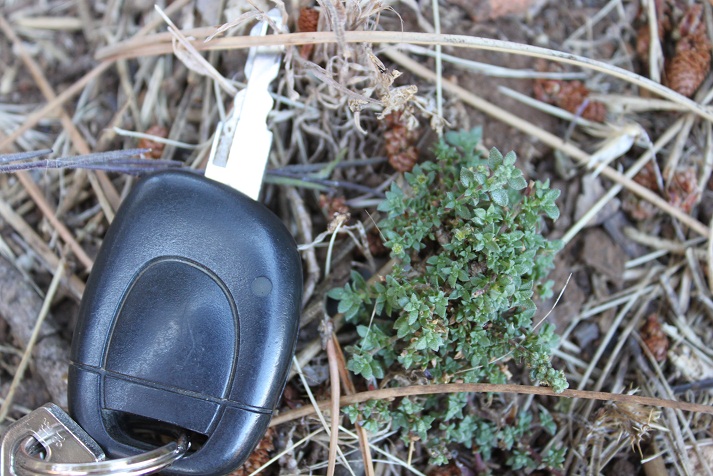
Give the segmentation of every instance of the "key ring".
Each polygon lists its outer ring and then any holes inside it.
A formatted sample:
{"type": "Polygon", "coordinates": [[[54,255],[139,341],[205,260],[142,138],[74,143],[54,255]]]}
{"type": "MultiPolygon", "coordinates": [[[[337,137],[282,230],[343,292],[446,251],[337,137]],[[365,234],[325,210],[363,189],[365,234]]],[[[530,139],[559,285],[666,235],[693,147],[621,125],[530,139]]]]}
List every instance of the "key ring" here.
{"type": "Polygon", "coordinates": [[[42,460],[31,454],[30,450],[37,445],[36,440],[31,436],[25,439],[20,445],[15,457],[16,472],[20,475],[69,476],[105,476],[112,475],[139,476],[153,473],[160,470],[173,463],[184,455],[191,445],[186,434],[181,434],[178,439],[159,448],[134,456],[118,459],[84,463],[54,463],[42,460]]]}

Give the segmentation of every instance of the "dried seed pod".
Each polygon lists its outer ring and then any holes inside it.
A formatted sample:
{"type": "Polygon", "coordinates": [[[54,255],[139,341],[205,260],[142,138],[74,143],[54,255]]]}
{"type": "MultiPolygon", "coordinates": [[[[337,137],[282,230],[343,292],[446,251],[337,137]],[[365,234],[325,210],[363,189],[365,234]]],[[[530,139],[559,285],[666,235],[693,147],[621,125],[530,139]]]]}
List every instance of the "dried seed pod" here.
{"type": "Polygon", "coordinates": [[[661,323],[657,314],[652,312],[647,318],[647,320],[640,330],[640,334],[644,342],[655,358],[657,362],[663,362],[666,358],[669,347],[669,340],[666,334],[663,332],[661,323]]]}
{"type": "Polygon", "coordinates": [[[320,194],[319,201],[320,208],[322,208],[330,219],[339,214],[347,214],[351,211],[348,205],[346,205],[346,200],[344,196],[331,197],[325,194],[320,194]]]}
{"type": "Polygon", "coordinates": [[[335,212],[332,220],[328,223],[327,228],[328,233],[336,233],[339,228],[349,222],[351,218],[350,212],[344,213],[335,212]]]}
{"type": "MultiPolygon", "coordinates": [[[[148,156],[155,159],[160,159],[164,151],[165,144],[148,138],[143,138],[138,141],[138,148],[152,149],[148,156]]],[[[154,125],[146,130],[146,134],[158,137],[165,138],[168,136],[168,129],[160,125],[154,125]]]]}
{"type": "MultiPolygon", "coordinates": [[[[320,14],[318,10],[309,7],[305,7],[300,10],[299,17],[297,23],[297,28],[298,32],[316,32],[318,28],[320,14]]],[[[300,49],[300,55],[304,58],[308,59],[311,55],[315,45],[313,44],[308,44],[306,45],[302,45],[300,49]]]]}
{"type": "Polygon", "coordinates": [[[681,36],[676,43],[674,56],[666,63],[665,72],[666,84],[672,89],[687,97],[691,97],[701,84],[709,72],[711,60],[710,51],[711,45],[707,35],[703,14],[702,5],[693,5],[687,11],[678,25],[678,33],[674,36],[681,36]]]}
{"type": "Polygon", "coordinates": [[[535,98],[546,103],[555,105],[570,112],[581,116],[586,119],[597,122],[603,122],[606,116],[606,108],[603,103],[596,101],[589,100],[590,90],[580,81],[568,81],[548,79],[536,79],[533,87],[535,98]]]}
{"type": "Polygon", "coordinates": [[[417,132],[408,128],[401,120],[402,116],[400,112],[394,112],[385,117],[387,129],[384,134],[386,154],[390,163],[394,169],[400,172],[406,172],[411,171],[418,160],[419,156],[418,150],[415,145],[418,138],[417,132]]]}

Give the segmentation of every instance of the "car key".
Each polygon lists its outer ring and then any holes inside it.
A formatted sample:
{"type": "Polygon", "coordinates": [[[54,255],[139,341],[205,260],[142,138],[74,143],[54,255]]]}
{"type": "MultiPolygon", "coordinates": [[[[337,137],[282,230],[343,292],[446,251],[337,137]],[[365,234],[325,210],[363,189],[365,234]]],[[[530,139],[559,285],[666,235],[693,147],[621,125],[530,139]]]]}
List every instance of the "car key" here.
{"type": "Polygon", "coordinates": [[[55,463],[87,463],[105,460],[105,455],[101,449],[61,408],[54,404],[49,403],[38,408],[12,424],[3,435],[0,441],[0,473],[4,476],[18,476],[32,473],[21,466],[18,462],[22,453],[33,451],[38,445],[42,448],[44,461],[55,463]]]}
{"type": "Polygon", "coordinates": [[[121,459],[107,460],[105,454],[95,441],[65,412],[55,404],[49,402],[10,425],[0,438],[0,476],[81,475],[86,476],[120,474],[126,476],[135,476],[153,474],[168,466],[184,455],[190,444],[184,434],[178,440],[139,455],[121,459]]]}
{"type": "MultiPolygon", "coordinates": [[[[294,240],[282,222],[257,200],[272,137],[264,122],[273,103],[267,88],[278,73],[282,51],[266,47],[251,48],[246,66],[247,87],[235,99],[233,113],[217,133],[205,177],[186,172],[166,171],[149,176],[138,183],[124,201],[106,235],[84,293],[72,345],[69,379],[69,412],[112,459],[138,454],[181,432],[189,433],[192,450],[161,474],[217,475],[231,472],[245,460],[263,436],[286,382],[297,337],[302,294],[301,260],[294,240]],[[250,196],[232,187],[244,187],[250,196]]],[[[250,34],[265,34],[268,25],[261,21],[250,34]]],[[[271,17],[280,25],[280,14],[272,10],[271,17]]]]}

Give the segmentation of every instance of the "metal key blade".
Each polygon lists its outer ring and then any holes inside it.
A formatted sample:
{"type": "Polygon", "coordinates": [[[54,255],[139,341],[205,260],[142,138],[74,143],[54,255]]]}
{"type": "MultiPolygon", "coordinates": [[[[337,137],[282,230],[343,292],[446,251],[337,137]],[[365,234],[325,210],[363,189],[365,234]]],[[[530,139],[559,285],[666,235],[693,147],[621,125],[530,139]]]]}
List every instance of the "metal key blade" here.
{"type": "MultiPolygon", "coordinates": [[[[282,47],[252,47],[246,65],[247,87],[235,97],[232,115],[224,124],[220,124],[206,169],[206,177],[231,186],[257,201],[271,145],[273,133],[267,129],[266,119],[274,104],[269,89],[270,83],[278,76],[282,52],[282,47]]],[[[268,23],[262,20],[251,31],[251,36],[262,36],[266,34],[268,23]]],[[[277,8],[268,13],[269,17],[279,25],[283,21],[277,8]]]]}
{"type": "Polygon", "coordinates": [[[4,476],[16,476],[29,474],[16,466],[16,455],[20,449],[20,445],[27,444],[27,440],[30,436],[43,447],[45,455],[43,460],[55,463],[86,463],[105,460],[105,455],[101,449],[78,424],[71,419],[63,410],[56,405],[48,403],[20,419],[10,426],[0,440],[0,473],[4,476]]]}

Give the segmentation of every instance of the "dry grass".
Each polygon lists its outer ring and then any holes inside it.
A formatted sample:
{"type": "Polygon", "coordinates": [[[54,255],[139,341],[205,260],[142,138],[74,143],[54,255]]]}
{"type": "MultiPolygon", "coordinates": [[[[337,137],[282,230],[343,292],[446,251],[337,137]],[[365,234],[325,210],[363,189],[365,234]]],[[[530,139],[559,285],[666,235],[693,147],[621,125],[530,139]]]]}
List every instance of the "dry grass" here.
{"type": "MultiPolygon", "coordinates": [[[[243,36],[268,3],[281,9],[293,31],[302,3],[296,0],[204,2],[174,1],[160,12],[145,2],[46,2],[39,6],[23,0],[5,0],[0,11],[0,154],[52,148],[56,157],[140,147],[140,140],[157,140],[162,160],[176,160],[196,170],[204,166],[217,122],[225,118],[232,95],[242,87],[245,48],[261,43],[285,45],[285,61],[275,92],[277,107],[269,121],[275,137],[264,198],[288,223],[302,246],[306,273],[303,330],[293,383],[314,405],[298,413],[286,411],[280,420],[278,451],[261,469],[319,473],[343,464],[352,474],[426,473],[425,457],[416,446],[400,447],[393,432],[373,435],[347,427],[319,410],[340,388],[323,386],[328,374],[341,376],[345,401],[399,397],[392,392],[365,395],[363,382],[350,382],[338,342],[354,340],[338,315],[329,320],[323,305],[325,292],[345,279],[352,266],[370,268],[376,278],[391,266],[371,257],[367,238],[378,216],[367,216],[398,175],[384,163],[384,117],[395,111],[424,137],[421,147],[448,126],[461,127],[462,118],[479,113],[549,147],[543,161],[525,163],[531,178],[552,178],[563,190],[563,221],[550,232],[568,243],[557,276],[575,275],[553,317],[563,336],[555,357],[570,380],[572,401],[522,395],[551,395],[547,390],[524,386],[470,391],[495,391],[525,408],[535,403],[548,406],[561,428],[549,444],[570,447],[563,474],[614,474],[624,464],[639,464],[644,474],[713,474],[710,453],[710,383],[713,378],[713,241],[710,236],[713,159],[713,82],[709,76],[691,100],[635,72],[634,22],[643,22],[657,36],[651,1],[639,11],[637,3],[611,0],[585,12],[567,37],[547,41],[549,48],[476,37],[459,27],[456,2],[349,0],[317,0],[321,14],[316,32],[283,33],[256,39],[243,36]],[[496,95],[501,77],[582,79],[608,111],[606,123],[598,123],[509,89],[496,95]],[[620,271],[614,277],[579,253],[595,225],[617,238],[608,246],[629,250],[610,265],[620,271]],[[561,65],[557,72],[491,66],[465,58],[474,50],[538,58],[561,65]],[[476,71],[490,82],[488,100],[453,79],[476,71]],[[562,127],[545,126],[530,120],[529,109],[564,120],[562,127]],[[603,210],[628,206],[625,223],[602,219],[603,210]],[[603,189],[585,200],[583,176],[603,189]],[[155,124],[167,128],[166,138],[144,136],[155,124]],[[508,97],[523,103],[515,114],[501,103],[508,97]],[[361,224],[345,225],[345,207],[361,224]],[[651,184],[641,181],[644,170],[654,170],[651,184]],[[368,258],[352,263],[354,247],[368,258]],[[327,323],[323,335],[325,351],[315,326],[327,323]],[[585,201],[585,213],[574,213],[578,200],[585,201]]],[[[69,327],[101,239],[134,178],[103,171],[37,170],[0,176],[0,254],[28,279],[15,285],[46,290],[55,319],[69,327]]],[[[0,326],[3,404],[0,414],[18,416],[33,404],[31,383],[50,371],[38,363],[25,372],[34,338],[0,326]]],[[[660,79],[662,54],[653,44],[643,75],[660,79]]],[[[544,20],[520,18],[531,29],[544,28],[544,20]]],[[[705,18],[710,31],[711,5],[704,2],[705,18]]],[[[59,399],[61,389],[35,396],[59,399]]],[[[423,386],[413,391],[456,391],[423,386]]],[[[3,289],[4,299],[11,299],[16,290],[3,289]]],[[[565,15],[552,5],[543,7],[553,14],[565,15]]],[[[497,145],[508,149],[506,136],[497,145]]]]}

